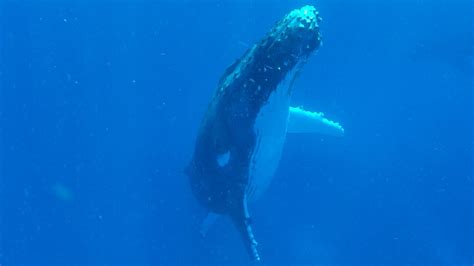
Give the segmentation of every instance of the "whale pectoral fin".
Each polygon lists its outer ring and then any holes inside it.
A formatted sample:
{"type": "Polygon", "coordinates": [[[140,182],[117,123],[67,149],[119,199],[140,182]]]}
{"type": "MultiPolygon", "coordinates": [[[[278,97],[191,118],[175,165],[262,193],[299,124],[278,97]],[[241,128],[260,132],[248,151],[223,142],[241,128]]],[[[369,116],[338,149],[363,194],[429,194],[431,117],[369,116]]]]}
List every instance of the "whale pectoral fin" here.
{"type": "Polygon", "coordinates": [[[344,136],[344,130],[342,126],[338,123],[325,118],[323,113],[307,111],[299,107],[290,107],[289,110],[288,133],[318,133],[336,136],[344,136]]]}
{"type": "Polygon", "coordinates": [[[200,233],[202,237],[205,237],[211,226],[213,226],[217,220],[220,216],[220,215],[213,212],[209,212],[203,221],[201,226],[200,233]]]}
{"type": "Polygon", "coordinates": [[[260,261],[260,257],[257,248],[257,243],[253,234],[251,226],[251,220],[247,208],[247,204],[246,195],[241,202],[234,211],[230,215],[231,219],[238,230],[242,238],[247,251],[249,255],[253,261],[260,261]]]}

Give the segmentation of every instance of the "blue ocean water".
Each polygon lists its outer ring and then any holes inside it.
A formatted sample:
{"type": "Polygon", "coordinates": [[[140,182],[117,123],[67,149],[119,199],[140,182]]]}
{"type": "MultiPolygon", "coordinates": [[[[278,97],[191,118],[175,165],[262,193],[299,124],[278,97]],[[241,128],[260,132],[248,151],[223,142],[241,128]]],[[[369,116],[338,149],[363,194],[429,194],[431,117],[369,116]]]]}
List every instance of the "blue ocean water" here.
{"type": "Polygon", "coordinates": [[[269,189],[260,200],[249,206],[262,259],[269,264],[364,264],[368,263],[403,264],[474,264],[473,109],[474,12],[472,0],[403,0],[235,1],[217,0],[27,1],[1,0],[0,7],[0,265],[31,264],[246,264],[248,258],[237,232],[227,219],[218,220],[205,239],[198,234],[205,212],[193,198],[184,169],[191,157],[199,123],[220,77],[227,67],[271,28],[274,23],[292,9],[311,3],[319,9],[322,17],[323,46],[312,56],[294,87],[293,104],[321,112],[345,126],[345,137],[334,137],[311,134],[288,135],[279,167],[269,189]]]}

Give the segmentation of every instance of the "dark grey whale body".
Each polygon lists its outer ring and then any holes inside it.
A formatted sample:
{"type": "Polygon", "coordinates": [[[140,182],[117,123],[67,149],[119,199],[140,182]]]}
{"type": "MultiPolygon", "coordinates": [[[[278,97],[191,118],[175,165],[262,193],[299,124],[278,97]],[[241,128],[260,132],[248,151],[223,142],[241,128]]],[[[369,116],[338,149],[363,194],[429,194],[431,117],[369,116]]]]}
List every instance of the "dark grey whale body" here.
{"type": "Polygon", "coordinates": [[[320,16],[313,6],[306,6],[299,9],[294,10],[277,23],[265,37],[251,48],[238,60],[227,69],[220,79],[218,86],[202,121],[197,138],[193,157],[186,171],[190,179],[192,190],[199,203],[212,212],[229,216],[239,231],[252,260],[260,260],[250,223],[247,207],[248,197],[261,192],[268,183],[279,159],[287,127],[289,101],[293,81],[308,58],[321,44],[319,29],[320,16]]]}

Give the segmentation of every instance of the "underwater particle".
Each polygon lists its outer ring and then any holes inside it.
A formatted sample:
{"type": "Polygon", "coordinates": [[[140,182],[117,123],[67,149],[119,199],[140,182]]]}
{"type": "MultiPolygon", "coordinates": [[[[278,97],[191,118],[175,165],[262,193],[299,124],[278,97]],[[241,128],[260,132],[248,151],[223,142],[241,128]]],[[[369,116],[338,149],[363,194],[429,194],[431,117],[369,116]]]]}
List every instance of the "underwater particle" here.
{"type": "Polygon", "coordinates": [[[73,200],[73,194],[71,190],[67,187],[61,184],[57,183],[51,187],[51,188],[53,195],[57,198],[63,201],[69,201],[73,200]]]}

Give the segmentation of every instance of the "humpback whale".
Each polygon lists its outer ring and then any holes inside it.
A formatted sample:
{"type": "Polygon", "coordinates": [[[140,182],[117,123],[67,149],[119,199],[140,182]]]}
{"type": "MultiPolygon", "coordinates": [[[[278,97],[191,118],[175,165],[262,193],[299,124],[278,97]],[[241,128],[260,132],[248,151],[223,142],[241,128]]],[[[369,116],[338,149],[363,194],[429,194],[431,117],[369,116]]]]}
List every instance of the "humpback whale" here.
{"type": "Polygon", "coordinates": [[[252,230],[247,203],[259,197],[268,186],[279,162],[286,134],[290,132],[317,132],[334,135],[342,135],[344,131],[340,125],[325,118],[322,113],[310,112],[298,107],[289,107],[293,83],[310,55],[320,47],[321,41],[319,26],[321,19],[317,10],[312,6],[305,6],[291,12],[275,24],[262,40],[248,49],[242,57],[226,69],[219,81],[217,88],[204,116],[199,129],[192,158],[186,172],[189,178],[192,191],[197,201],[209,211],[210,215],[204,220],[204,227],[208,227],[217,214],[230,217],[241,236],[247,251],[252,260],[259,261],[260,257],[257,248],[257,244],[252,230]]]}

